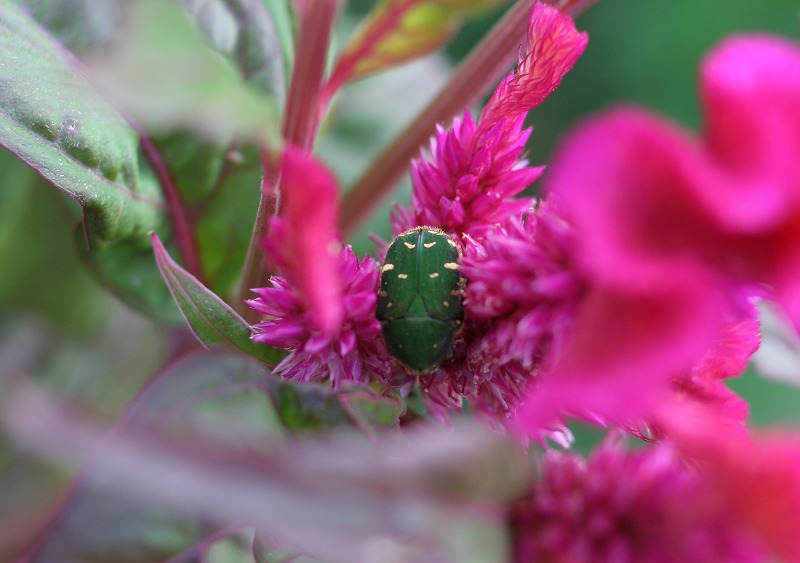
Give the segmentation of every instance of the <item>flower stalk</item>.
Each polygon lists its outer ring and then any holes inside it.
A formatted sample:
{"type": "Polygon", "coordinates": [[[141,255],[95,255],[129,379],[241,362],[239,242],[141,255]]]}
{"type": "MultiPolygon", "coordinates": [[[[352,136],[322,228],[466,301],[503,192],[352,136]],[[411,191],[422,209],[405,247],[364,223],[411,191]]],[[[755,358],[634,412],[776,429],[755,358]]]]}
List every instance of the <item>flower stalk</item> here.
{"type": "MultiPolygon", "coordinates": [[[[381,202],[387,198],[408,168],[408,164],[418,153],[420,148],[435,131],[436,124],[447,121],[475,103],[495,86],[516,55],[524,40],[528,25],[531,3],[526,0],[519,0],[470,53],[456,70],[451,79],[439,93],[406,129],[379,155],[345,195],[343,200],[340,226],[344,238],[351,236],[361,227],[381,202]]],[[[548,2],[564,13],[575,16],[593,4],[597,0],[556,0],[548,2]]]]}

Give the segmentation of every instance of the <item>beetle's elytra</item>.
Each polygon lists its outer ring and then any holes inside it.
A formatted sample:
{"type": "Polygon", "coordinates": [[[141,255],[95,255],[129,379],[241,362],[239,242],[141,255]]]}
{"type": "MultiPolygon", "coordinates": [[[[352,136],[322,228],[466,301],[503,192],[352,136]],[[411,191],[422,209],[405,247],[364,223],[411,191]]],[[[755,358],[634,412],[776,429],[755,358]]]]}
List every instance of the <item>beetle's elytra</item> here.
{"type": "Polygon", "coordinates": [[[430,227],[418,227],[402,233],[396,237],[389,247],[381,271],[377,309],[377,315],[389,353],[409,369],[416,372],[429,372],[439,366],[451,353],[454,340],[463,320],[463,291],[464,279],[458,271],[461,250],[444,231],[430,227]]]}

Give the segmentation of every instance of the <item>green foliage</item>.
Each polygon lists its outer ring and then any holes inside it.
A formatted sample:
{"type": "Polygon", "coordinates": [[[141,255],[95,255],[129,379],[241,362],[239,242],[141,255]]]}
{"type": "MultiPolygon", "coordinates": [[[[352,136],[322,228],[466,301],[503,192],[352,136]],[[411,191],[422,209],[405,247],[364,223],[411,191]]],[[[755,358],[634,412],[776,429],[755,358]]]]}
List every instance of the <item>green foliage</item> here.
{"type": "Polygon", "coordinates": [[[460,26],[467,15],[479,13],[503,3],[497,0],[382,0],[374,5],[353,38],[343,51],[340,62],[333,74],[332,82],[338,87],[342,83],[407,62],[431,52],[443,45],[460,26]]]}
{"type": "Polygon", "coordinates": [[[153,245],[157,264],[163,277],[167,284],[174,299],[196,337],[207,347],[222,346],[238,350],[263,362],[268,365],[276,365],[286,353],[266,345],[254,343],[251,339],[251,332],[247,323],[227,304],[207,288],[195,277],[187,272],[172,260],[157,236],[153,235],[153,245]]]}
{"type": "Polygon", "coordinates": [[[75,63],[36,23],[10,2],[0,4],[0,52],[16,64],[4,65],[3,87],[0,92],[0,143],[49,181],[78,201],[85,210],[84,223],[88,245],[95,247],[128,237],[141,237],[159,226],[163,213],[160,194],[154,182],[140,175],[137,151],[137,135],[121,116],[102,99],[76,70],[75,63]]]}

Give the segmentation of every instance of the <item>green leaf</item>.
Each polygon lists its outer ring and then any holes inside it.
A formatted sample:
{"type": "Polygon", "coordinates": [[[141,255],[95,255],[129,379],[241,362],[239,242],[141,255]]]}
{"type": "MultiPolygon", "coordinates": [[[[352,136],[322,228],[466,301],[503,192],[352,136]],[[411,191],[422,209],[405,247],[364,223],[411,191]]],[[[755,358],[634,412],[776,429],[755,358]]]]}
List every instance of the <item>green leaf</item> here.
{"type": "Polygon", "coordinates": [[[119,115],[98,96],[77,70],[72,59],[29,17],[9,1],[0,4],[0,51],[3,55],[0,71],[2,82],[0,89],[0,144],[10,150],[46,179],[78,201],[83,207],[87,243],[92,247],[129,237],[144,237],[148,231],[156,229],[162,218],[161,198],[155,183],[139,175],[137,149],[138,137],[119,115]]]}
{"type": "Polygon", "coordinates": [[[225,56],[235,64],[246,81],[253,84],[276,100],[282,103],[286,89],[286,74],[280,39],[271,13],[263,3],[245,0],[181,0],[181,4],[218,52],[225,56]]]}
{"type": "Polygon", "coordinates": [[[163,0],[142,0],[131,4],[126,26],[119,31],[118,41],[110,48],[96,54],[89,62],[94,76],[104,93],[151,132],[166,132],[189,129],[222,143],[235,138],[276,146],[280,143],[278,112],[278,104],[251,85],[245,83],[237,70],[210,48],[177,5],[163,0]]]}
{"type": "Polygon", "coordinates": [[[0,309],[5,313],[17,313],[34,312],[39,319],[46,318],[74,333],[89,331],[104,318],[105,297],[97,292],[95,284],[76,256],[70,235],[79,216],[78,207],[48,186],[46,182],[9,152],[0,147],[0,221],[0,262],[3,266],[3,272],[0,276],[0,309]],[[57,283],[53,282],[53,272],[57,272],[57,283]]]}
{"type": "Polygon", "coordinates": [[[202,266],[202,280],[212,291],[224,298],[232,297],[235,284],[241,271],[252,231],[259,200],[262,169],[257,149],[253,148],[238,148],[216,143],[184,133],[155,140],[165,161],[169,163],[171,177],[177,188],[188,214],[192,217],[198,252],[202,266]]]}
{"type": "Polygon", "coordinates": [[[74,59],[27,15],[10,2],[0,4],[0,49],[7,64],[0,63],[0,143],[48,181],[75,199],[83,208],[83,232],[78,238],[79,252],[101,282],[125,301],[142,311],[162,319],[175,319],[174,308],[163,308],[169,296],[158,279],[150,251],[148,233],[160,229],[166,220],[159,185],[139,159],[137,134],[118,113],[99,96],[81,73],[74,59]]]}
{"type": "Polygon", "coordinates": [[[299,434],[310,433],[332,428],[351,425],[352,421],[348,412],[342,408],[338,397],[332,393],[329,388],[313,384],[290,384],[276,383],[270,387],[270,393],[282,422],[289,430],[299,434]]]}
{"type": "Polygon", "coordinates": [[[350,392],[341,393],[338,397],[340,402],[360,428],[366,430],[396,426],[400,418],[406,411],[403,401],[394,397],[385,396],[380,397],[362,390],[356,389],[350,392]]]}
{"type": "Polygon", "coordinates": [[[354,37],[344,50],[326,87],[330,94],[343,84],[369,74],[395,66],[426,54],[442,46],[460,26],[464,18],[471,13],[479,13],[489,8],[503,4],[505,0],[381,0],[373,9],[364,21],[354,37]]]}
{"type": "Polygon", "coordinates": [[[113,294],[131,308],[159,321],[174,324],[180,323],[182,318],[163,282],[152,255],[152,247],[148,239],[128,238],[113,242],[96,249],[89,249],[82,241],[83,235],[79,230],[75,236],[79,256],[91,273],[113,294]]]}
{"type": "Polygon", "coordinates": [[[156,235],[153,235],[153,246],[158,267],[171,292],[174,299],[196,337],[207,347],[222,346],[236,349],[269,365],[276,365],[284,355],[283,351],[261,344],[254,343],[251,339],[251,332],[247,323],[226,303],[173,261],[156,235]]]}
{"type": "Polygon", "coordinates": [[[93,0],[14,0],[56,38],[74,52],[80,52],[113,39],[118,28],[124,7],[130,0],[104,0],[100,2],[93,0]]]}

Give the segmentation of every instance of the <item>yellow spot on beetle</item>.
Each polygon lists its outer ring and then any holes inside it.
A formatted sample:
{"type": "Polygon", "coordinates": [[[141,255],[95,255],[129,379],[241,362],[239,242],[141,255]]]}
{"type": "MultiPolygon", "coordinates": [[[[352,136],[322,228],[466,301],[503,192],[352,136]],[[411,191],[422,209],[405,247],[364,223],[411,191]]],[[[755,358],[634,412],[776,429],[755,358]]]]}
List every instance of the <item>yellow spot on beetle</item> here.
{"type": "Polygon", "coordinates": [[[381,269],[381,273],[392,270],[394,269],[394,265],[390,263],[385,263],[381,269]]]}
{"type": "Polygon", "coordinates": [[[427,243],[423,243],[424,248],[432,248],[436,243],[436,241],[434,241],[427,243]]]}
{"type": "Polygon", "coordinates": [[[399,273],[401,274],[398,274],[398,278],[401,279],[407,279],[408,277],[408,275],[403,273],[399,273]]]}
{"type": "Polygon", "coordinates": [[[449,307],[449,303],[448,301],[444,301],[442,302],[444,307],[449,307]]]}
{"type": "Polygon", "coordinates": [[[458,268],[458,264],[454,262],[449,262],[442,265],[446,269],[453,270],[457,270],[458,268]]]}
{"type": "Polygon", "coordinates": [[[414,249],[416,246],[416,244],[407,242],[404,241],[404,245],[409,249],[414,249]]]}
{"type": "Polygon", "coordinates": [[[455,247],[457,246],[455,242],[451,239],[448,236],[447,241],[451,246],[455,247]]]}
{"type": "Polygon", "coordinates": [[[429,278],[434,279],[440,276],[438,272],[434,272],[434,273],[429,274],[429,278]]]}

